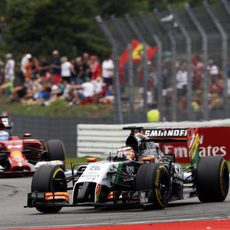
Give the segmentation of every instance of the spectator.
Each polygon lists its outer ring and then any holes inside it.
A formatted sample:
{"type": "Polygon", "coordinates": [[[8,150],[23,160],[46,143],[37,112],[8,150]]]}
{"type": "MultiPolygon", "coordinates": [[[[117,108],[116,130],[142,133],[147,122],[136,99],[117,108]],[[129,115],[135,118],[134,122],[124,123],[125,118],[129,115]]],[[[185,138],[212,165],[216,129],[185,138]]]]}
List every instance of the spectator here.
{"type": "Polygon", "coordinates": [[[186,106],[186,96],[188,79],[188,74],[187,67],[186,63],[183,63],[179,65],[179,69],[176,75],[177,82],[177,86],[178,102],[178,108],[180,112],[183,112],[185,110],[186,106]]]}
{"type": "Polygon", "coordinates": [[[104,88],[105,92],[104,93],[104,97],[103,97],[99,99],[99,103],[106,104],[112,104],[114,100],[114,95],[112,95],[113,89],[112,90],[112,85],[107,85],[105,89],[104,88]]]}
{"type": "Polygon", "coordinates": [[[46,105],[45,102],[49,100],[51,96],[51,84],[49,83],[43,83],[43,85],[41,89],[38,93],[35,94],[34,99],[37,101],[35,102],[41,105],[46,105]]]}
{"type": "Polygon", "coordinates": [[[101,74],[101,66],[96,55],[92,55],[90,58],[90,67],[92,75],[92,80],[94,80],[99,76],[100,78],[101,74]]]}
{"type": "Polygon", "coordinates": [[[56,50],[55,49],[52,53],[53,57],[53,61],[50,67],[51,67],[51,72],[53,80],[54,83],[56,84],[60,84],[61,82],[61,60],[59,56],[59,52],[56,50]]]}
{"type": "Polygon", "coordinates": [[[28,65],[29,59],[33,57],[32,56],[30,53],[26,53],[28,54],[23,55],[21,62],[21,72],[23,77],[23,81],[26,77],[25,74],[26,76],[26,70],[27,72],[26,68],[28,65]]]}
{"type": "Polygon", "coordinates": [[[29,58],[25,68],[26,69],[25,72],[25,80],[28,81],[30,80],[28,79],[33,79],[33,80],[37,78],[37,76],[39,68],[38,63],[36,59],[37,58],[35,58],[31,56],[31,58],[29,58]]]}
{"type": "Polygon", "coordinates": [[[39,63],[39,76],[44,77],[44,78],[48,76],[49,72],[49,63],[46,57],[44,56],[40,58],[39,63]]]}
{"type": "Polygon", "coordinates": [[[213,60],[209,60],[209,64],[207,68],[209,72],[210,77],[212,78],[218,75],[219,73],[219,69],[217,65],[215,64],[213,60]]]}
{"type": "Polygon", "coordinates": [[[222,98],[218,95],[219,94],[215,92],[210,95],[209,104],[209,109],[213,110],[215,109],[219,109],[221,108],[223,104],[223,102],[222,98]]]}
{"type": "Polygon", "coordinates": [[[47,106],[56,101],[63,95],[64,89],[64,84],[54,85],[56,84],[52,85],[51,90],[51,92],[50,99],[44,103],[47,106]]]}
{"type": "Polygon", "coordinates": [[[76,98],[72,101],[77,104],[78,104],[84,101],[85,100],[93,99],[91,98],[93,97],[95,93],[94,88],[92,81],[90,81],[89,77],[86,82],[80,85],[76,85],[75,89],[77,90],[75,97],[76,98]]]}
{"type": "Polygon", "coordinates": [[[192,62],[193,78],[193,89],[196,90],[201,89],[201,85],[204,71],[204,64],[200,61],[200,57],[198,56],[193,56],[192,58],[192,62]]]}
{"type": "Polygon", "coordinates": [[[72,66],[71,62],[69,62],[67,57],[62,57],[61,60],[61,73],[62,81],[67,81],[69,84],[71,80],[71,76],[73,72],[74,74],[73,64],[72,66]]]}
{"type": "Polygon", "coordinates": [[[82,58],[81,57],[77,57],[74,62],[74,68],[76,79],[77,84],[83,84],[81,83],[85,82],[85,80],[87,76],[87,74],[85,74],[84,65],[82,61],[82,58]]]}
{"type": "Polygon", "coordinates": [[[112,60],[109,55],[108,55],[104,61],[103,60],[102,67],[102,75],[104,82],[109,84],[112,85],[113,83],[114,69],[114,65],[112,60]]]}
{"type": "Polygon", "coordinates": [[[179,69],[176,75],[177,85],[177,90],[179,98],[181,96],[185,96],[187,90],[188,76],[187,66],[186,63],[182,63],[181,65],[180,63],[179,69]]]}
{"type": "Polygon", "coordinates": [[[21,101],[21,99],[25,96],[27,92],[27,88],[23,81],[22,80],[18,78],[19,79],[15,79],[14,83],[13,88],[11,91],[10,100],[12,102],[21,101]]]}
{"type": "Polygon", "coordinates": [[[8,81],[9,81],[13,82],[14,80],[14,76],[15,62],[12,57],[12,54],[8,53],[6,56],[7,62],[6,60],[5,71],[5,80],[8,81]]]}
{"type": "Polygon", "coordinates": [[[104,96],[104,91],[103,87],[104,85],[103,81],[101,77],[98,77],[96,80],[92,81],[92,82],[94,86],[94,90],[93,103],[96,103],[100,101],[98,100],[104,96]]]}
{"type": "Polygon", "coordinates": [[[83,69],[85,77],[85,78],[89,78],[92,79],[92,75],[90,67],[90,64],[89,55],[86,51],[84,54],[83,52],[83,56],[82,60],[83,64],[83,69]]]}

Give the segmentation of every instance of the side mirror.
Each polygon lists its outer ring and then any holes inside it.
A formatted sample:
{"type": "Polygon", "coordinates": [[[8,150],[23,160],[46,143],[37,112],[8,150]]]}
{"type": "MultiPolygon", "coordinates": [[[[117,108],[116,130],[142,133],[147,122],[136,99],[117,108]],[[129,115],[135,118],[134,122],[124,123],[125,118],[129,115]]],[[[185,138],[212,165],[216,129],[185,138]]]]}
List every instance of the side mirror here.
{"type": "Polygon", "coordinates": [[[87,158],[87,162],[96,162],[97,160],[97,158],[92,157],[88,157],[90,158],[87,158]]]}
{"type": "Polygon", "coordinates": [[[23,138],[26,138],[31,137],[31,133],[24,133],[23,136],[23,138]]]}

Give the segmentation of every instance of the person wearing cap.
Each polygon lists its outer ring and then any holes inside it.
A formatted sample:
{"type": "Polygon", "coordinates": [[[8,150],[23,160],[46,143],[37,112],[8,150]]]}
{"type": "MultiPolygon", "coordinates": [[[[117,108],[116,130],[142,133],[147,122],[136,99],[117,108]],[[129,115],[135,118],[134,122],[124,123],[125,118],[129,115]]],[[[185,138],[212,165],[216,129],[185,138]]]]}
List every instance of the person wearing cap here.
{"type": "Polygon", "coordinates": [[[6,60],[5,71],[5,80],[8,82],[9,81],[13,82],[14,78],[14,77],[15,61],[13,60],[12,55],[13,54],[8,53],[7,55],[6,53],[6,58],[7,62],[6,60]]]}
{"type": "Polygon", "coordinates": [[[56,84],[60,84],[61,82],[61,60],[59,56],[59,52],[58,50],[54,50],[52,53],[53,57],[53,63],[51,65],[51,73],[53,78],[53,82],[56,84]]]}

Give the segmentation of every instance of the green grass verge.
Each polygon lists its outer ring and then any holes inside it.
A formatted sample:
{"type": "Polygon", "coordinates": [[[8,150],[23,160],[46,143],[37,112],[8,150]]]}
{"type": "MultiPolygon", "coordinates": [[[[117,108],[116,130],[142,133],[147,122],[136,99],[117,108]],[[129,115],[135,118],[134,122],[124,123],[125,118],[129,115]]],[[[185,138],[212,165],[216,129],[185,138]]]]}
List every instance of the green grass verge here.
{"type": "Polygon", "coordinates": [[[88,117],[92,118],[103,117],[109,117],[112,113],[113,109],[113,105],[105,105],[101,104],[95,105],[90,104],[82,105],[78,105],[68,106],[68,105],[64,100],[60,99],[48,106],[37,105],[26,105],[19,102],[9,102],[9,97],[1,94],[0,99],[1,111],[6,111],[10,114],[38,116],[43,116],[58,117],[69,116],[88,117]]]}
{"type": "MultiPolygon", "coordinates": [[[[65,164],[66,164],[66,168],[69,169],[71,168],[71,162],[73,165],[79,163],[83,164],[88,163],[87,161],[87,157],[76,158],[74,157],[69,157],[71,158],[67,158],[65,164]]],[[[101,158],[97,158],[98,161],[102,159],[101,158]]]]}

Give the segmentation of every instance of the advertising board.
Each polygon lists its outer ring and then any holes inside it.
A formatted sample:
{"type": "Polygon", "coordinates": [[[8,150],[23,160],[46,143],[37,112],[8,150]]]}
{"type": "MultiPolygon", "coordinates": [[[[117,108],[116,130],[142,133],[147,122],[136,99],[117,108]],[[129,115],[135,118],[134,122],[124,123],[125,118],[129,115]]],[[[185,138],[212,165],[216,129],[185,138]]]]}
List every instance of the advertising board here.
{"type": "MultiPolygon", "coordinates": [[[[226,160],[230,160],[230,127],[225,126],[227,127],[202,127],[198,128],[199,138],[199,153],[200,157],[207,156],[223,156],[226,160]]],[[[175,154],[176,158],[176,161],[181,163],[185,163],[189,162],[189,158],[187,148],[187,143],[163,143],[165,144],[161,144],[161,148],[164,153],[166,154],[171,153],[175,154]]]]}

